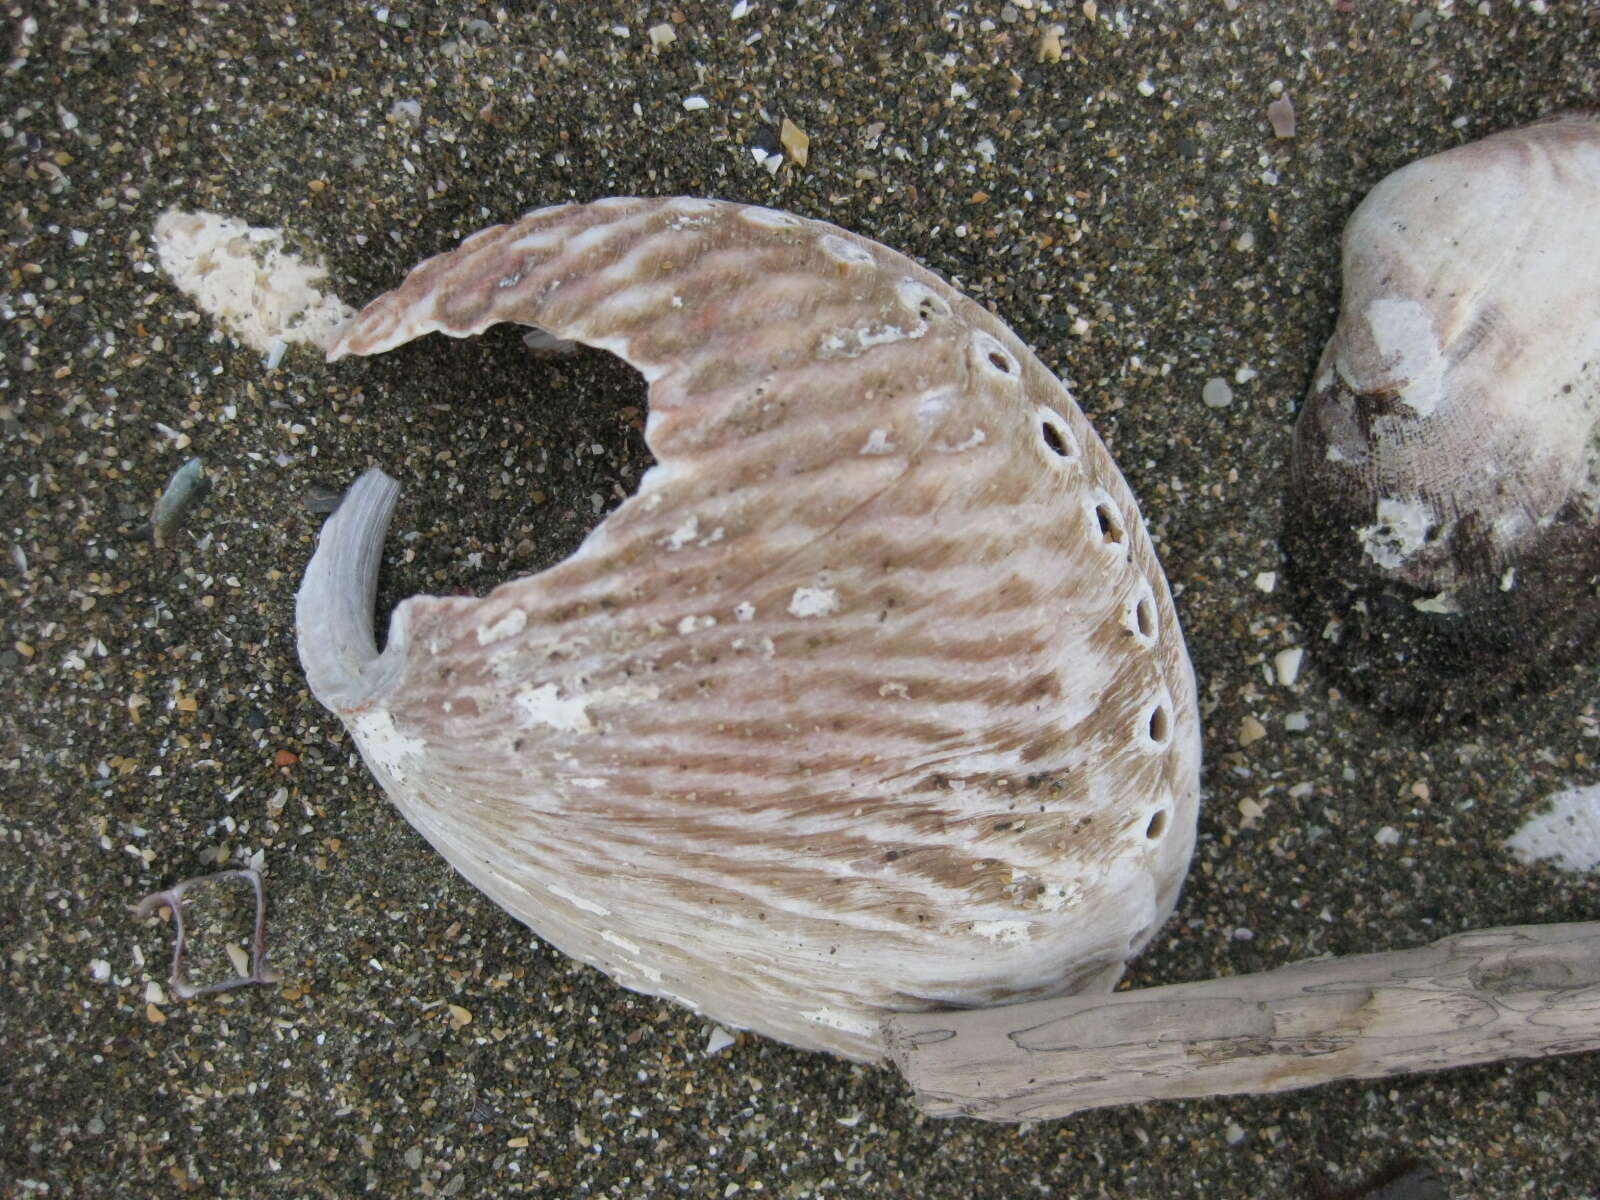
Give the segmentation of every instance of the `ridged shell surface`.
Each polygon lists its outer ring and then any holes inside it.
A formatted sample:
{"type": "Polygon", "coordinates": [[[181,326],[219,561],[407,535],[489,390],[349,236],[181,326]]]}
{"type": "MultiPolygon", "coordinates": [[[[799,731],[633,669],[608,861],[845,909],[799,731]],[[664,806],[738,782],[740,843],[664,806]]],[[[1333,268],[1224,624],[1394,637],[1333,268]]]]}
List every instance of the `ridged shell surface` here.
{"type": "Polygon", "coordinates": [[[298,599],[300,650],[314,694],[342,717],[373,773],[409,821],[473,883],[555,945],[633,989],[678,1000],[725,1024],[865,1060],[883,1056],[879,1024],[887,1012],[1001,1004],[1112,984],[1169,913],[1193,852],[1200,745],[1192,675],[1167,587],[1130,490],[1063,386],[1002,323],[906,257],[839,228],[769,209],[698,199],[618,199],[539,210],[427,262],[361,314],[331,354],[374,354],[435,330],[460,338],[508,320],[617,353],[649,380],[648,444],[659,464],[566,562],[477,598],[412,597],[397,608],[383,655],[371,646],[371,590],[393,490],[376,474],[363,480],[326,528],[298,599]]]}

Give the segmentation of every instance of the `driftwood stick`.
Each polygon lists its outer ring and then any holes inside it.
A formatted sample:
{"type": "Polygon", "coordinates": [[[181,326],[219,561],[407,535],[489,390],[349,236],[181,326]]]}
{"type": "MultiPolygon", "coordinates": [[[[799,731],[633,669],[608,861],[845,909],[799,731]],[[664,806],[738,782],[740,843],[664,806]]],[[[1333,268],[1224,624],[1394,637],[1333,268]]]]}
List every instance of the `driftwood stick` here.
{"type": "Polygon", "coordinates": [[[1274,1092],[1345,1079],[1378,1077],[1509,1059],[1600,1049],[1600,922],[1507,927],[1467,932],[1409,951],[1303,961],[1270,972],[1105,995],[1072,997],[991,1009],[897,1015],[886,1026],[893,1059],[916,1091],[917,1105],[930,1114],[1012,1121],[1062,1117],[1092,1107],[1221,1094],[1274,1092]]]}

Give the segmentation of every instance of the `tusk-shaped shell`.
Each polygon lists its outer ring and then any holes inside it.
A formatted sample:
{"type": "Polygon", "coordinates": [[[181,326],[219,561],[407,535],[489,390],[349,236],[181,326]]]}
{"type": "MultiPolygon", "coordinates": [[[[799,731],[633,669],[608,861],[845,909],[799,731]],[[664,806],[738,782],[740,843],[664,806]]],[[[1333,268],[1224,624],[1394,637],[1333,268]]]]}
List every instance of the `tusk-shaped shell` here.
{"type": "Polygon", "coordinates": [[[383,689],[386,664],[400,664],[405,647],[391,643],[388,657],[380,656],[374,643],[373,615],[383,543],[400,490],[399,484],[379,469],[371,469],[360,477],[325,524],[296,599],[296,624],[299,655],[313,694],[336,713],[360,709],[370,695],[383,689]]]}
{"type": "Polygon", "coordinates": [[[861,1059],[881,1059],[885,1013],[989,1005],[1111,985],[1172,909],[1193,848],[1200,751],[1193,679],[1167,588],[1131,493],[1067,391],[1001,322],[901,255],[830,225],[716,200],[614,200],[537,211],[425,263],[357,318],[330,355],[377,353],[434,330],[460,338],[507,320],[616,352],[650,381],[647,440],[659,464],[566,562],[477,599],[414,597],[397,607],[384,654],[374,657],[369,620],[377,548],[394,494],[382,477],[365,476],[324,532],[297,605],[302,652],[313,693],[342,717],[376,777],[402,812],[468,879],[558,947],[636,990],[674,998],[725,1024],[861,1059]]]}

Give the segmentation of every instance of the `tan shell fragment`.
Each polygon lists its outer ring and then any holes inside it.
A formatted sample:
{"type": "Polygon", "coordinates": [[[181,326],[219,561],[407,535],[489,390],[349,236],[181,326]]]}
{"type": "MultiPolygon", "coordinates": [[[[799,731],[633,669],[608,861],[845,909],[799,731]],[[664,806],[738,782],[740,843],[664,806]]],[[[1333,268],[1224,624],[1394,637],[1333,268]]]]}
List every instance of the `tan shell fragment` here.
{"type": "Polygon", "coordinates": [[[464,337],[506,320],[616,352],[650,381],[647,441],[659,464],[566,562],[477,599],[414,597],[397,608],[383,655],[372,648],[370,609],[381,541],[397,488],[372,471],[328,523],[298,598],[299,649],[314,694],[340,715],[394,804],[465,877],[559,948],[633,989],[678,1000],[722,1023],[863,1060],[883,1057],[879,1025],[886,1012],[992,1005],[1111,985],[1171,910],[1192,851],[1198,794],[1198,729],[1192,673],[1164,579],[1126,483],[1064,388],[998,320],[902,255],[829,225],[762,208],[706,200],[620,199],[540,210],[425,263],[357,318],[332,355],[377,353],[434,330],[464,337]]]}

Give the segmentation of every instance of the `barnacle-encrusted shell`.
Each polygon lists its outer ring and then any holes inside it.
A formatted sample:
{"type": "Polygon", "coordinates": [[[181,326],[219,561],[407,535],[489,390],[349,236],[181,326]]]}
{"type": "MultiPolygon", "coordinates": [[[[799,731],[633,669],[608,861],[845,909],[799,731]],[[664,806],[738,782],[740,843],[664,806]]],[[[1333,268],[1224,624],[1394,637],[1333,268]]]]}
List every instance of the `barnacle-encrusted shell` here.
{"type": "MultiPolygon", "coordinates": [[[[1600,562],[1596,522],[1600,493],[1594,423],[1600,408],[1600,120],[1593,114],[1568,114],[1428,157],[1389,175],[1361,203],[1345,228],[1342,311],[1297,425],[1294,466],[1295,510],[1287,531],[1304,578],[1337,618],[1356,667],[1381,681],[1418,660],[1446,675],[1500,674],[1581,644],[1593,628],[1595,574],[1600,562]]],[[[1439,685],[1425,677],[1395,680],[1409,694],[1439,685]]]]}
{"type": "Polygon", "coordinates": [[[556,946],[637,990],[674,998],[728,1025],[867,1060],[882,1056],[878,1022],[887,1011],[999,1004],[1112,983],[1170,911],[1191,855],[1198,793],[1198,738],[1193,679],[1169,594],[1132,495],[1066,390],[1002,323],[903,256],[832,226],[763,208],[695,199],[619,199],[539,210],[427,262],[362,313],[332,355],[377,353],[434,330],[465,337],[507,320],[618,353],[650,381],[647,441],[659,464],[565,563],[477,598],[412,597],[396,609],[385,653],[374,656],[369,613],[379,548],[395,488],[371,473],[326,528],[298,600],[301,653],[314,694],[339,714],[395,805],[466,877],[556,946]]]}

